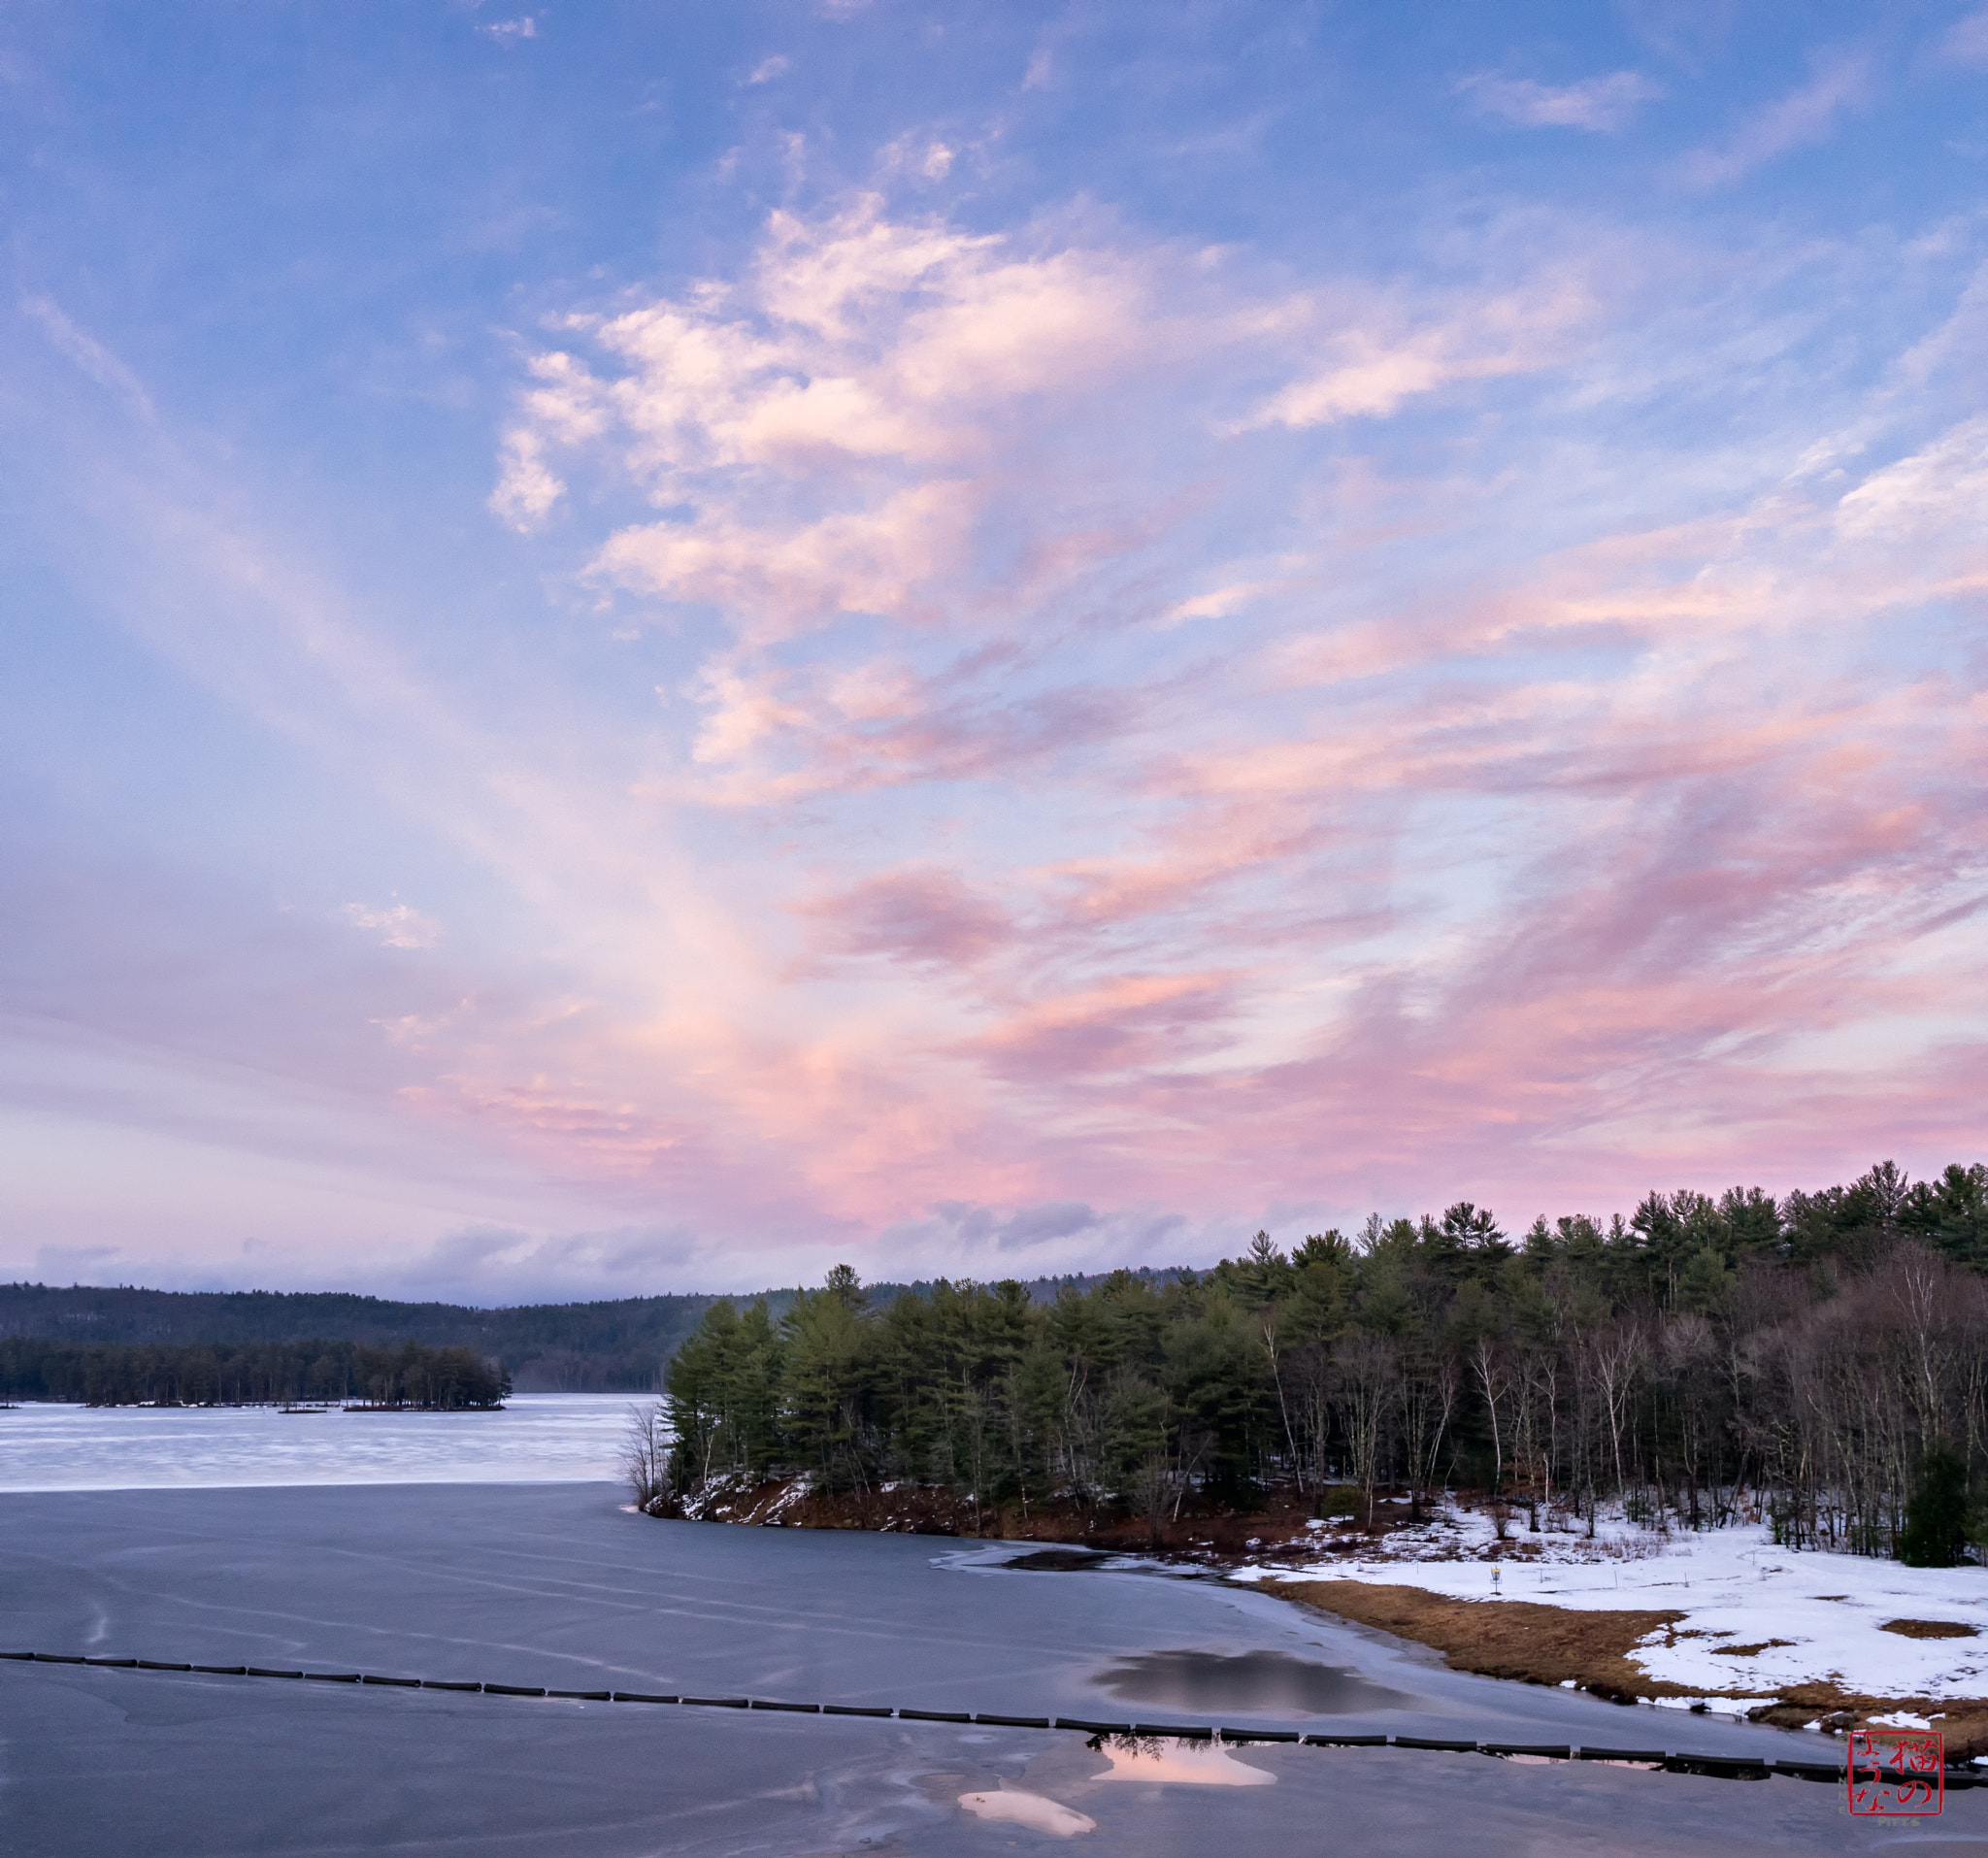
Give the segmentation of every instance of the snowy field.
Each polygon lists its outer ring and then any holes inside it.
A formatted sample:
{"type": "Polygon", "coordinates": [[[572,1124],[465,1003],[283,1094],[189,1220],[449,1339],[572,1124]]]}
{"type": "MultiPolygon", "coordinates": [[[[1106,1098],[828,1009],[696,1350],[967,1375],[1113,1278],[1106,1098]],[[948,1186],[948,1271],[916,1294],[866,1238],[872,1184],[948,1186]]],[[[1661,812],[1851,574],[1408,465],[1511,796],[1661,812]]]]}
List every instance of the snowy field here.
{"type": "MultiPolygon", "coordinates": [[[[1948,1701],[1988,1699],[1988,1568],[1927,1570],[1852,1556],[1777,1548],[1764,1524],[1658,1536],[1604,1514],[1592,1542],[1584,1534],[1526,1533],[1522,1511],[1513,1517],[1508,1540],[1499,1543],[1489,1516],[1449,1510],[1383,1554],[1268,1560],[1238,1572],[1237,1579],[1313,1577],[1408,1585],[1452,1598],[1532,1602],[1576,1609],[1677,1609],[1687,1617],[1642,1641],[1631,1658],[1653,1679],[1684,1686],[1693,1694],[1661,1701],[1684,1709],[1699,1701],[1723,1713],[1769,1702],[1794,1684],[1828,1681],[1868,1696],[1948,1701]],[[1882,1628],[1901,1619],[1967,1628],[1972,1636],[1913,1639],[1882,1628]]],[[[1925,1726],[1907,1711],[1872,1719],[1902,1726],[1925,1726]]]]}

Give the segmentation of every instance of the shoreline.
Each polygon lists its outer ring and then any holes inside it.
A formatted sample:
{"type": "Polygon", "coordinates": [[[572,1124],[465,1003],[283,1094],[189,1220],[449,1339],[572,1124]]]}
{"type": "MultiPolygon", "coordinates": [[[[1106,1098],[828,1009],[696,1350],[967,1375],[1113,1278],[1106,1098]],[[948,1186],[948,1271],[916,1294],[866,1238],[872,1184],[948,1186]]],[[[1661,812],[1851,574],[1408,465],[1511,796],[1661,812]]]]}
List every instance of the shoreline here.
{"type": "Polygon", "coordinates": [[[1929,1726],[1944,1734],[1950,1757],[1988,1756],[1988,1640],[1982,1642],[1979,1685],[1868,1680],[1929,1668],[1924,1647],[1891,1642],[1873,1664],[1866,1613],[1909,1610],[1939,1614],[1875,1622],[1904,1640],[1977,1641],[1988,1618],[1982,1570],[1903,1571],[1899,1564],[1762,1548],[1758,1526],[1663,1539],[1612,1518],[1594,1540],[1571,1531],[1501,1535],[1491,1516],[1452,1498],[1432,1501],[1426,1521],[1409,1522],[1403,1498],[1376,1506],[1378,1528],[1312,1517],[1294,1500],[1258,1510],[1184,1518],[1164,1528],[1155,1546],[1147,1523],[1039,1508],[1027,1515],[980,1510],[948,1491],[906,1484],[824,1495],[801,1480],[717,1481],[678,1511],[689,1519],[741,1525],[918,1534],[987,1543],[1036,1543],[1171,1562],[1440,1652],[1449,1668],[1511,1681],[1581,1689],[1614,1703],[1726,1715],[1833,1739],[1866,1726],[1929,1726]],[[1808,1601],[1787,1591],[1795,1583],[1903,1590],[1881,1606],[1861,1592],[1812,1597],[1844,1608],[1817,1632],[1808,1601]],[[1730,1573],[1702,1573],[1697,1564],[1766,1554],[1777,1564],[1734,1589],[1730,1573]],[[1866,1680],[1846,1672],[1838,1636],[1863,1653],[1866,1680]],[[1607,1575],[1612,1585],[1581,1594],[1578,1582],[1607,1575]],[[1542,1585],[1549,1577],[1566,1583],[1566,1598],[1542,1585]]]}
{"type": "MultiPolygon", "coordinates": [[[[1209,1566],[1242,1566],[1254,1554],[1307,1546],[1312,1519],[1310,1504],[1286,1491],[1274,1492],[1264,1508],[1248,1510],[1218,1510],[1163,1521],[1156,1530],[1146,1520],[1083,1510],[1073,1504],[978,1506],[946,1488],[895,1480],[861,1490],[820,1493],[804,1477],[746,1481],[744,1477],[715,1477],[691,1499],[651,1509],[647,1513],[742,1525],[925,1535],[969,1541],[1035,1543],[1192,1561],[1209,1566]]],[[[1411,1524],[1390,1513],[1374,1536],[1345,1518],[1325,1525],[1372,1541],[1411,1524]]]]}

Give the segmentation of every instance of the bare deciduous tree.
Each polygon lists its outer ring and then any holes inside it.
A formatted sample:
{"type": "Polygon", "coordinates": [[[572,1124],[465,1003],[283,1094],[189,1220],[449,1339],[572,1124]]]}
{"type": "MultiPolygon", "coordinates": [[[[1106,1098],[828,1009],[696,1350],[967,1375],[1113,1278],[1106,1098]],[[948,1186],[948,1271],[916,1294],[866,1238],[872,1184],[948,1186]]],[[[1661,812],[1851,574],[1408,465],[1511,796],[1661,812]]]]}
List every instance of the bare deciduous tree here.
{"type": "Polygon", "coordinates": [[[630,1409],[623,1443],[622,1466],[638,1508],[649,1513],[659,1513],[676,1497],[670,1465],[673,1438],[661,1401],[630,1409]]]}

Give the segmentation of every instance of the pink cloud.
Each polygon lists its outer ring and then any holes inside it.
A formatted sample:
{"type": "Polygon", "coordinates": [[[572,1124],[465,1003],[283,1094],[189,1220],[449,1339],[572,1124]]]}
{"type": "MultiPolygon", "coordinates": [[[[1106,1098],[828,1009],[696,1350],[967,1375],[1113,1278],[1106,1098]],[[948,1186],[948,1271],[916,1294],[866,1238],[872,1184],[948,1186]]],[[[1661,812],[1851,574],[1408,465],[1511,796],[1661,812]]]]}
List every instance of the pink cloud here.
{"type": "Polygon", "coordinates": [[[822,794],[852,794],[916,783],[1015,776],[1123,735],[1144,707],[1137,693],[1082,686],[1004,696],[993,673],[1024,663],[1021,651],[988,651],[962,667],[923,677],[891,660],[806,670],[775,663],[726,659],[708,664],[691,688],[705,709],[686,773],[646,782],[638,791],[654,801],[690,801],[727,810],[798,803],[822,794]]]}
{"type": "Polygon", "coordinates": [[[1165,975],[1123,975],[1102,984],[1032,1001],[1007,1016],[997,1028],[974,1042],[970,1049],[1003,1078],[1050,1089],[1079,1085],[1104,1074],[1134,1074],[1180,1065],[1220,1045],[1215,1024],[1233,1010],[1229,977],[1174,973],[1165,975]]]}
{"type": "Polygon", "coordinates": [[[1326,297],[1309,306],[1309,344],[1327,356],[1325,364],[1280,389],[1250,416],[1249,423],[1302,428],[1394,414],[1409,401],[1455,384],[1534,371],[1565,357],[1572,338],[1597,313],[1594,292],[1575,267],[1534,278],[1521,290],[1469,293],[1459,302],[1417,315],[1385,299],[1326,297]]]}
{"type": "Polygon", "coordinates": [[[696,1218],[737,1208],[919,1244],[981,1243],[935,1206],[976,1208],[983,1238],[1031,1206],[1214,1219],[1245,1207],[1436,1204],[1467,1192],[1513,1216],[1729,1175],[1789,1185],[1883,1146],[1965,1143],[1966,1116],[1927,1081],[1977,1076],[1988,983],[1970,940],[1984,703],[1959,667],[1988,562],[1972,514],[1988,485],[1988,443],[1932,349],[1872,402],[1726,451],[1626,457],[1594,494],[1565,453],[1566,413],[1750,349],[1706,336],[1738,285],[1710,270],[1670,354],[1624,307],[1696,288],[1672,259],[1572,232],[1439,290],[1349,278],[1258,283],[1169,249],[898,222],[868,201],[816,218],[777,217],[732,278],[566,327],[522,396],[513,455],[655,500],[656,512],[587,542],[594,582],[675,606],[685,669],[637,795],[660,838],[697,836],[693,879],[588,916],[586,934],[627,952],[617,1010],[530,1030],[446,1031],[431,1050],[433,1103],[609,1194],[696,1218]],[[1424,477],[1387,461],[1373,428],[1439,402],[1455,445],[1424,477]],[[1457,389],[1503,381],[1496,420],[1457,389]]]}
{"type": "Polygon", "coordinates": [[[708,603],[741,615],[740,635],[757,644],[777,639],[843,613],[911,619],[934,616],[933,583],[959,561],[970,534],[974,499],[968,485],[938,481],[898,491],[873,510],[830,514],[803,526],[743,523],[723,516],[694,524],[662,523],[620,532],[602,550],[595,567],[601,578],[685,602],[708,603]]]}
{"type": "Polygon", "coordinates": [[[930,869],[895,872],[869,879],[842,893],[797,906],[799,913],[820,925],[822,948],[827,952],[853,956],[876,955],[916,963],[968,964],[1013,942],[1017,931],[1010,912],[995,900],[972,890],[952,873],[930,869]]]}

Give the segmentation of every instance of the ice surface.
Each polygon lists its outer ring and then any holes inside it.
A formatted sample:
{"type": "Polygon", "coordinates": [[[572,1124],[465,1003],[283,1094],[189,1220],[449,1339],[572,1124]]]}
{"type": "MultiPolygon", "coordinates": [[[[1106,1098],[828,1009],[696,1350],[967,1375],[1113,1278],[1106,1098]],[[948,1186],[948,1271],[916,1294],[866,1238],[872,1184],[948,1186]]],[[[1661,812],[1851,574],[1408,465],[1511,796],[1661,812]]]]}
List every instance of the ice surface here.
{"type": "MultiPolygon", "coordinates": [[[[742,1852],[890,1852],[908,1858],[1013,1858],[1044,1839],[1018,1821],[979,1818],[961,1796],[1028,1794],[1097,1823],[1079,1848],[1163,1858],[1343,1852],[1397,1858],[1522,1858],[1578,1850],[1664,1858],[1860,1858],[1872,1844],[1835,1788],[1781,1778],[1753,1784],[1581,1762],[1524,1763],[1416,1749],[1254,1743],[1222,1756],[1276,1782],[1209,1786],[1214,1755],[1167,1750],[1172,1775],[1138,1774],[1077,1733],[454,1693],[0,1662],[7,1858],[293,1858],[389,1850],[399,1857],[718,1858],[742,1852]]],[[[1129,1659],[1169,1650],[1282,1653],[1354,1671],[1404,1700],[1361,1726],[1409,1736],[1692,1748],[1714,1755],[1813,1755],[1813,1740],[1719,1718],[1640,1719],[1596,1698],[1451,1672],[1427,1654],[1223,1582],[1105,1572],[1075,1577],[969,1573],[933,1539],[658,1521],[625,1512],[612,1484],[428,1484],[371,1487],[67,1491],[0,1497],[0,1644],[181,1660],[672,1694],[735,1695],[1118,1719],[1102,1678],[1129,1659]]],[[[1988,1796],[1954,1791],[1939,1830],[1988,1844],[1988,1796]]]]}
{"type": "Polygon", "coordinates": [[[33,1403],[0,1410],[0,1491],[86,1490],[447,1482],[508,1483],[618,1478],[621,1440],[637,1395],[514,1395],[500,1411],[447,1413],[322,1411],[287,1414],[274,1408],[204,1409],[89,1408],[77,1405],[33,1403]]]}

